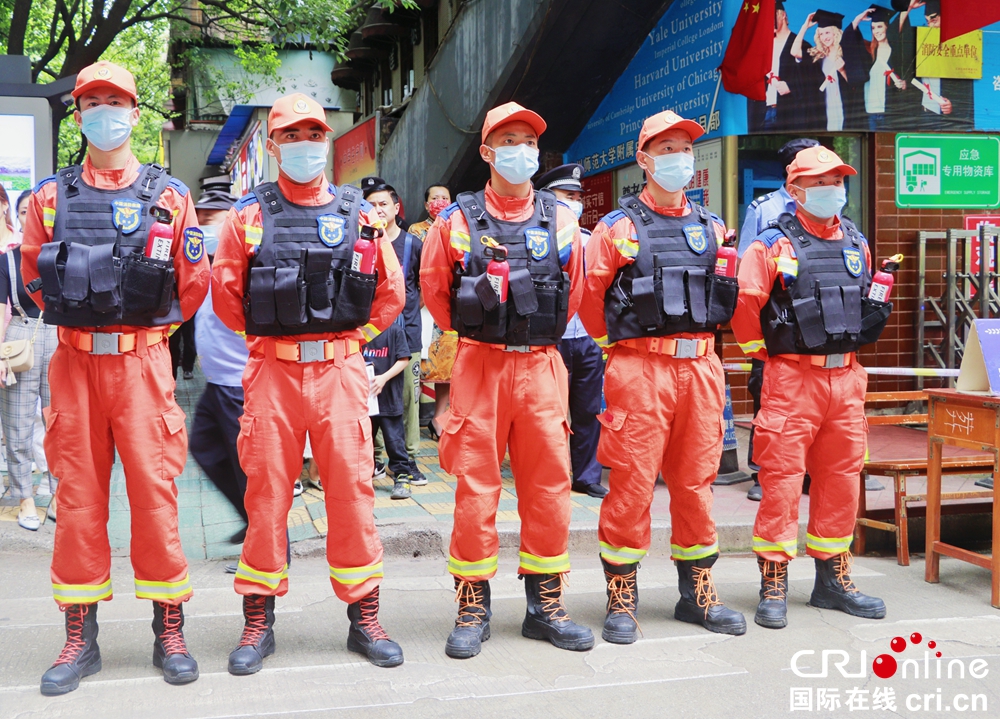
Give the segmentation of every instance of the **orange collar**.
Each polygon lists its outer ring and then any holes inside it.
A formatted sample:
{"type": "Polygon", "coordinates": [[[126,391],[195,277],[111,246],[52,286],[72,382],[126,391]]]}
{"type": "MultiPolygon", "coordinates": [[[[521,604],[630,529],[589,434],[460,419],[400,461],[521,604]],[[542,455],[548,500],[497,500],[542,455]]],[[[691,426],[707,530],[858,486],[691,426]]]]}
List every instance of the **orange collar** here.
{"type": "Polygon", "coordinates": [[[689,200],[681,207],[662,207],[656,205],[652,195],[648,190],[648,188],[644,188],[639,197],[640,201],[642,202],[655,212],[661,215],[671,217],[683,217],[689,215],[691,211],[689,200]]]}
{"type": "Polygon", "coordinates": [[[329,184],[324,175],[321,183],[310,185],[302,185],[291,181],[279,175],[277,183],[282,195],[292,203],[303,206],[318,206],[326,204],[333,200],[334,196],[329,190],[329,184]]]}
{"type": "Polygon", "coordinates": [[[806,232],[821,239],[834,240],[842,239],[844,235],[841,226],[840,220],[838,217],[833,225],[827,225],[815,222],[805,217],[801,212],[797,212],[796,217],[802,225],[806,232]]]}
{"type": "Polygon", "coordinates": [[[88,154],[82,164],[81,180],[88,185],[97,189],[106,190],[117,190],[131,185],[137,178],[141,164],[134,155],[130,155],[124,168],[99,170],[94,167],[88,154]]]}
{"type": "Polygon", "coordinates": [[[484,195],[487,211],[494,217],[501,220],[516,222],[524,221],[530,218],[534,211],[534,189],[530,191],[527,197],[523,198],[512,197],[499,195],[492,187],[490,182],[487,182],[484,195]]]}

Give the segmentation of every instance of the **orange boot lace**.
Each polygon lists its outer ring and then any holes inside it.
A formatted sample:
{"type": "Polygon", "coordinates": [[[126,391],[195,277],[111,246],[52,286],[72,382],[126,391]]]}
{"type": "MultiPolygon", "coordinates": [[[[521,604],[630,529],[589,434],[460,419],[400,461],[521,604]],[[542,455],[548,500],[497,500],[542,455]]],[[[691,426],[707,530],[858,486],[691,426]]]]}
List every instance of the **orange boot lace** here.
{"type": "Polygon", "coordinates": [[[188,654],[184,637],[182,631],[182,614],[179,606],[156,602],[163,609],[163,619],[164,631],[158,637],[164,650],[165,655],[178,654],[188,654]]]}
{"type": "Polygon", "coordinates": [[[860,591],[854,584],[850,576],[853,561],[853,557],[849,551],[835,556],[835,578],[845,592],[856,593],[860,591]]]}
{"type": "Polygon", "coordinates": [[[634,569],[630,574],[621,575],[606,573],[609,595],[607,606],[607,612],[616,614],[623,613],[628,615],[635,623],[638,630],[642,633],[641,627],[633,610],[636,605],[636,594],[635,589],[637,578],[637,573],[634,569]]]}
{"type": "Polygon", "coordinates": [[[366,636],[373,642],[380,640],[389,640],[389,637],[380,624],[378,620],[379,600],[379,588],[377,585],[370,593],[360,600],[360,618],[357,623],[366,636]]]}
{"type": "Polygon", "coordinates": [[[67,617],[67,639],[63,649],[54,665],[73,663],[87,645],[83,637],[84,619],[90,610],[90,605],[77,605],[69,605],[66,611],[67,617]]]}
{"type": "Polygon", "coordinates": [[[244,600],[245,624],[238,647],[249,646],[257,646],[268,629],[266,611],[266,602],[268,597],[263,595],[245,595],[244,600]]]}
{"type": "Polygon", "coordinates": [[[473,627],[482,624],[486,611],[484,604],[484,594],[480,586],[475,583],[456,578],[456,591],[455,600],[459,605],[459,615],[455,626],[462,627],[473,627]]]}
{"type": "Polygon", "coordinates": [[[717,592],[711,576],[711,569],[708,567],[697,567],[693,567],[695,584],[695,597],[697,606],[704,609],[706,620],[710,610],[713,606],[721,606],[722,602],[718,598],[717,592]]]}
{"type": "Polygon", "coordinates": [[[761,559],[759,563],[761,573],[764,580],[764,591],[763,600],[771,600],[784,601],[786,598],[787,576],[787,562],[783,562],[761,559]]]}
{"type": "Polygon", "coordinates": [[[568,584],[564,574],[557,574],[539,584],[539,595],[542,612],[547,615],[550,621],[570,621],[570,618],[563,604],[562,598],[563,590],[568,584]]]}

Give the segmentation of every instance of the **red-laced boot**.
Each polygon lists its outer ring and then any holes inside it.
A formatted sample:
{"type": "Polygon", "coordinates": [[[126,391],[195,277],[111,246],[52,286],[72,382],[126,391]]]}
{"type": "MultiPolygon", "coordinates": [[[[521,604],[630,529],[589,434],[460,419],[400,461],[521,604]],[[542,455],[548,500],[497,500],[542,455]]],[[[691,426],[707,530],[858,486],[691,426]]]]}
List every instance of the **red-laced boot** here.
{"type": "Polygon", "coordinates": [[[66,643],[58,659],[43,675],[40,686],[41,694],[48,696],[61,695],[77,689],[82,678],[99,672],[102,667],[100,652],[97,642],[98,629],[97,616],[97,604],[74,604],[65,609],[66,643]]]}
{"type": "Polygon", "coordinates": [[[153,666],[163,670],[164,681],[171,684],[185,684],[197,680],[199,675],[198,664],[188,651],[183,633],[184,618],[182,605],[173,605],[154,601],[154,619],[152,625],[155,637],[153,652],[153,666]]]}
{"type": "Polygon", "coordinates": [[[249,675],[260,671],[263,665],[263,659],[275,652],[276,645],[273,631],[274,619],[274,596],[246,595],[243,598],[243,608],[245,623],[239,644],[229,657],[228,669],[232,675],[249,675]]]}
{"type": "Polygon", "coordinates": [[[391,640],[378,621],[379,601],[379,587],[376,586],[370,593],[357,602],[348,605],[347,613],[351,623],[348,638],[347,646],[350,651],[366,655],[369,661],[376,666],[385,668],[398,666],[403,663],[403,653],[400,645],[391,640]]]}

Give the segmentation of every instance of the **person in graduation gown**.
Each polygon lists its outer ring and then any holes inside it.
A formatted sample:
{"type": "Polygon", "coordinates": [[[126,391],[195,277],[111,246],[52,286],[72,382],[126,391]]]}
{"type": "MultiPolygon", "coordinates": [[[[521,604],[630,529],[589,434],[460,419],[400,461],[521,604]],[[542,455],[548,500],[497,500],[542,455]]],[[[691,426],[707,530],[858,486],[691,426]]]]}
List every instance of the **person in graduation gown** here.
{"type": "Polygon", "coordinates": [[[896,116],[907,84],[900,74],[901,55],[898,31],[890,31],[896,26],[891,22],[894,10],[873,4],[857,16],[844,32],[842,43],[845,54],[861,59],[868,73],[868,80],[865,85],[864,108],[867,115],[867,128],[874,132],[884,130],[887,126],[887,119],[896,116]],[[870,22],[872,40],[864,39],[859,27],[862,22],[870,22]]]}

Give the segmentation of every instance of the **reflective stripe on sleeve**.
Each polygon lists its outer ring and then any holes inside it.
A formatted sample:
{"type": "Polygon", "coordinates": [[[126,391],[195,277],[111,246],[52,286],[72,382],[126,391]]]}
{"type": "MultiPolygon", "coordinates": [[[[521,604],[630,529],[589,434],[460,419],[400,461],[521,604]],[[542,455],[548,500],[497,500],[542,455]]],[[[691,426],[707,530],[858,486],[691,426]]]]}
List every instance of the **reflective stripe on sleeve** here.
{"type": "Polygon", "coordinates": [[[456,249],[462,252],[470,252],[470,238],[469,234],[453,230],[452,230],[449,237],[451,246],[456,249]]]}
{"type": "Polygon", "coordinates": [[[744,343],[738,343],[741,350],[746,354],[751,354],[759,351],[765,348],[765,343],[763,339],[754,340],[744,343]]]}
{"type": "Polygon", "coordinates": [[[260,245],[262,238],[263,228],[251,225],[245,225],[244,228],[246,244],[255,245],[260,245]]]}
{"type": "Polygon", "coordinates": [[[42,208],[43,216],[43,225],[46,227],[53,227],[55,219],[56,213],[55,208],[44,207],[42,208]]]}

